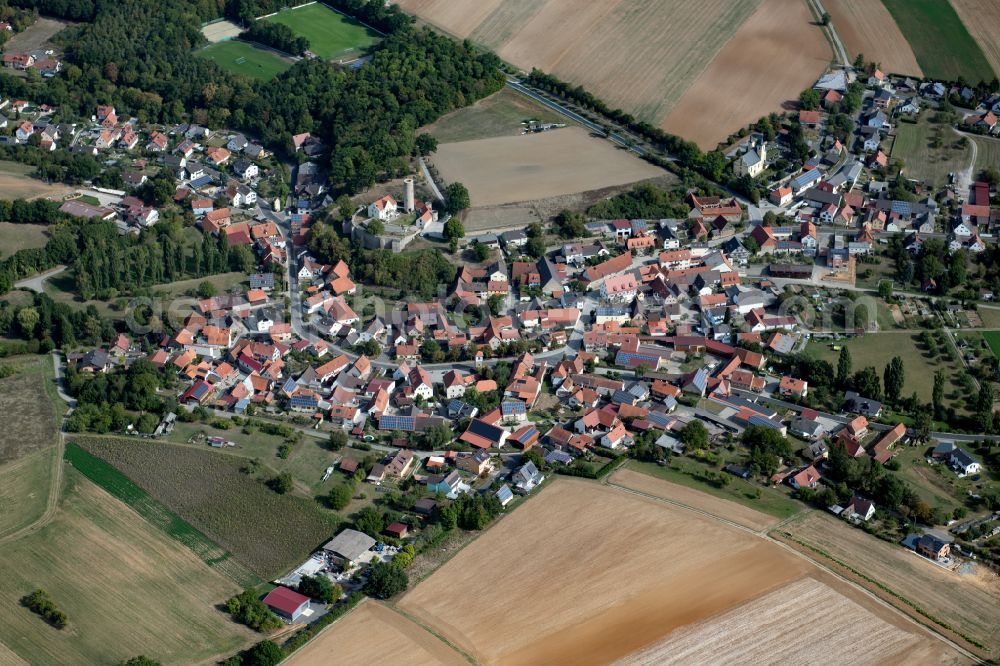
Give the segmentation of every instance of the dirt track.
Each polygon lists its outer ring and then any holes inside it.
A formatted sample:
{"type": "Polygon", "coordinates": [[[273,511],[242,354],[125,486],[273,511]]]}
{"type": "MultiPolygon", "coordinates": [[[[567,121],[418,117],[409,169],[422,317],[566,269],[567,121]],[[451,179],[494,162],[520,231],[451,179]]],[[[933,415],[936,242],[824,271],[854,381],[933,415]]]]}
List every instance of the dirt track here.
{"type": "Polygon", "coordinates": [[[830,62],[832,51],[820,27],[815,25],[805,2],[801,0],[764,0],[763,4],[737,32],[680,100],[662,125],[664,129],[695,142],[704,149],[713,148],[731,133],[771,112],[780,110],[796,99],[802,90],[812,85],[830,62]]]}
{"type": "Polygon", "coordinates": [[[569,127],[536,134],[485,139],[440,145],[433,162],[446,183],[461,182],[468,188],[473,206],[488,206],[536,200],[588,191],[610,186],[626,184],[663,175],[664,171],[645,162],[623,149],[616,148],[607,141],[592,137],[582,128],[569,127]]]}

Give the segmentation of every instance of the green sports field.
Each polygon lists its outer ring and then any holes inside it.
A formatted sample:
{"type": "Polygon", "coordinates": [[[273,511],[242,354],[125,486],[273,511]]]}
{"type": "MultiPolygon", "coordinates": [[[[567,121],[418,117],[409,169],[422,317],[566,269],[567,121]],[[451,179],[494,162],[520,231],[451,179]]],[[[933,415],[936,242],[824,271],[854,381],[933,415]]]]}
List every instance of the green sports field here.
{"type": "Polygon", "coordinates": [[[289,68],[292,65],[273,53],[256,47],[248,43],[236,40],[229,40],[210,45],[198,51],[197,55],[204,57],[213,61],[222,68],[235,74],[266,81],[289,68]]]}
{"type": "Polygon", "coordinates": [[[911,47],[925,75],[933,79],[954,80],[961,76],[970,82],[989,81],[994,78],[994,72],[978,44],[972,37],[948,0],[882,0],[911,47]]]}
{"type": "Polygon", "coordinates": [[[288,25],[296,34],[309,40],[311,52],[324,59],[338,59],[354,56],[380,39],[378,33],[322,4],[317,3],[291,10],[285,10],[264,20],[288,25]]]}

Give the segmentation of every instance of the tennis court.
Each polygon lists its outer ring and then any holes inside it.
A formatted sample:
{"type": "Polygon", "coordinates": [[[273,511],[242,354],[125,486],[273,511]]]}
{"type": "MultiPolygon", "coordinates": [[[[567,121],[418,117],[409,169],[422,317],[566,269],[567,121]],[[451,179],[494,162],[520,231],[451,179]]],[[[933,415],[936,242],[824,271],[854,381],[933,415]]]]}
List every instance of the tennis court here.
{"type": "Polygon", "coordinates": [[[322,59],[331,60],[348,60],[356,57],[382,37],[377,32],[319,3],[283,10],[264,20],[286,25],[298,35],[307,38],[310,44],[309,50],[322,59]]]}

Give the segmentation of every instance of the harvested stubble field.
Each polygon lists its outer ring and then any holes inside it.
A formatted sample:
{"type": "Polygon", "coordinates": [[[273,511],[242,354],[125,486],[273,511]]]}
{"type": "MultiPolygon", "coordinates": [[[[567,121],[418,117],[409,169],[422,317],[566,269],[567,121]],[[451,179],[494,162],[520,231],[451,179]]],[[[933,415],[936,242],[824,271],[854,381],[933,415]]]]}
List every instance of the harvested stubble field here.
{"type": "Polygon", "coordinates": [[[43,247],[48,239],[47,229],[46,225],[26,224],[17,224],[6,222],[0,222],[0,260],[7,258],[22,249],[43,247]]]}
{"type": "Polygon", "coordinates": [[[60,183],[49,184],[28,175],[34,171],[34,167],[20,163],[0,160],[0,192],[4,193],[5,198],[12,199],[20,198],[29,200],[43,197],[58,200],[72,191],[71,187],[60,183]]]}
{"type": "Polygon", "coordinates": [[[420,131],[431,133],[440,143],[448,143],[501,136],[519,136],[524,128],[523,121],[533,120],[543,123],[563,123],[568,122],[566,118],[527,97],[507,87],[500,91],[471,105],[447,114],[430,125],[424,127],[420,131]]]}
{"type": "Polygon", "coordinates": [[[828,66],[832,56],[830,47],[803,0],[765,0],[726,44],[673,108],[662,124],[663,129],[695,142],[704,149],[713,148],[729,134],[769,113],[789,107],[803,89],[810,87],[828,66]]]}
{"type": "Polygon", "coordinates": [[[682,504],[737,523],[754,530],[763,530],[779,522],[778,518],[755,510],[732,501],[713,496],[707,493],[656,478],[640,472],[624,468],[616,471],[610,478],[610,482],[639,492],[682,504]]]}
{"type": "Polygon", "coordinates": [[[80,439],[80,446],[109,463],[128,477],[147,493],[186,520],[232,554],[237,561],[262,578],[269,579],[305,559],[313,549],[332,536],[339,522],[334,513],[323,510],[312,498],[290,495],[279,495],[267,487],[264,482],[242,472],[243,460],[189,447],[135,440],[107,438],[80,439]]]}
{"type": "Polygon", "coordinates": [[[0,463],[18,459],[31,453],[50,446],[54,443],[58,433],[58,419],[46,387],[52,372],[51,359],[47,356],[28,356],[5,361],[2,365],[15,368],[15,374],[0,380],[0,431],[3,435],[0,439],[0,463]]]}
{"type": "MultiPolygon", "coordinates": [[[[525,70],[537,67],[588,89],[612,105],[623,108],[650,122],[659,124],[688,87],[762,1],[758,0],[595,0],[586,3],[575,0],[403,0],[399,3],[404,10],[458,37],[469,38],[497,52],[504,59],[525,70]]],[[[731,99],[750,92],[750,87],[727,91],[731,99]]]]}
{"type": "Polygon", "coordinates": [[[31,51],[50,49],[54,46],[51,41],[52,37],[68,26],[77,24],[67,21],[39,16],[32,25],[22,32],[12,36],[4,45],[2,50],[6,53],[29,52],[31,51]]]}
{"type": "Polygon", "coordinates": [[[433,162],[446,182],[462,182],[468,188],[473,206],[488,206],[528,201],[583,192],[613,185],[623,185],[663,175],[664,171],[643,161],[624,149],[615,148],[610,142],[592,137],[580,127],[568,127],[530,135],[491,138],[440,145],[433,162]]]}
{"type": "Polygon", "coordinates": [[[804,578],[702,624],[677,631],[661,643],[619,663],[634,666],[643,666],[662,663],[681,664],[757,663],[816,664],[961,663],[958,654],[945,652],[945,646],[935,641],[923,640],[878,616],[822,582],[812,578],[804,578]]]}
{"type": "MultiPolygon", "coordinates": [[[[650,648],[678,629],[707,622],[719,615],[805,578],[815,578],[838,589],[837,583],[805,560],[751,533],[633,492],[586,481],[559,479],[506,517],[405,596],[398,606],[481,663],[608,663],[650,648]],[[488,586],[480,584],[485,570],[499,583],[488,586]],[[455,590],[476,590],[476,594],[456,594],[455,590]]],[[[842,593],[896,628],[905,638],[904,650],[937,649],[926,634],[896,614],[850,589],[842,593]]],[[[765,639],[799,638],[785,627],[767,623],[758,616],[754,618],[765,639]]],[[[795,650],[817,645],[806,634],[795,650]]],[[[734,662],[750,661],[735,654],[734,662]]]]}
{"type": "Polygon", "coordinates": [[[403,616],[369,599],[332,625],[287,660],[288,666],[325,666],[335,663],[342,666],[361,666],[396,663],[411,666],[436,666],[441,665],[464,666],[468,662],[438,638],[403,616]]]}
{"type": "Polygon", "coordinates": [[[922,77],[922,71],[911,48],[894,20],[882,3],[869,0],[824,0],[823,5],[831,15],[833,23],[851,58],[863,53],[866,61],[878,63],[884,72],[922,77]]]}
{"type": "MultiPolygon", "coordinates": [[[[991,582],[974,576],[960,576],[944,569],[897,545],[884,542],[823,513],[812,512],[780,529],[799,540],[828,553],[833,557],[884,585],[900,596],[922,607],[928,614],[951,624],[957,630],[986,645],[994,656],[1000,647],[1000,635],[996,632],[1000,622],[1000,582],[995,577],[991,582]]],[[[909,613],[913,613],[912,609],[876,590],[880,595],[909,613]]],[[[829,566],[829,561],[819,554],[803,549],[808,556],[829,566]]],[[[962,644],[962,639],[955,635],[954,640],[962,644]]],[[[969,645],[969,650],[976,651],[974,646],[969,645]]]]}
{"type": "Polygon", "coordinates": [[[993,0],[951,0],[952,5],[968,31],[979,45],[992,68],[995,73],[1000,73],[1000,4],[993,0]]]}
{"type": "Polygon", "coordinates": [[[143,653],[165,664],[196,663],[234,652],[253,640],[252,632],[232,622],[215,607],[240,589],[231,581],[210,569],[183,546],[167,538],[124,505],[71,469],[67,471],[62,500],[52,521],[32,534],[3,546],[0,575],[0,642],[33,664],[110,664],[143,653]],[[61,631],[52,628],[16,602],[19,597],[38,587],[46,589],[68,616],[69,626],[61,631]]]}
{"type": "Polygon", "coordinates": [[[18,460],[0,466],[0,538],[13,533],[35,522],[44,514],[51,487],[57,447],[51,444],[48,448],[27,455],[18,460]]]}

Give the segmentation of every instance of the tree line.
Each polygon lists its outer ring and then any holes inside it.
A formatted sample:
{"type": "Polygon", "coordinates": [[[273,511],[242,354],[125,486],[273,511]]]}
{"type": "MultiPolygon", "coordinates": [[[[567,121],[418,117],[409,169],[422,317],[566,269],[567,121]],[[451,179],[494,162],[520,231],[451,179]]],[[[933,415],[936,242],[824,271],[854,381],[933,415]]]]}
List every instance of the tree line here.
{"type": "Polygon", "coordinates": [[[239,36],[244,39],[262,44],[293,55],[302,55],[310,48],[309,40],[305,37],[297,36],[291,28],[284,24],[261,21],[254,21],[247,30],[239,36]]]}

